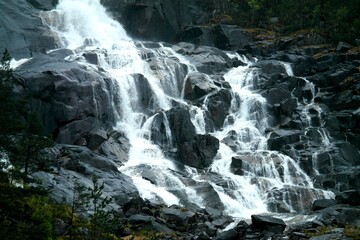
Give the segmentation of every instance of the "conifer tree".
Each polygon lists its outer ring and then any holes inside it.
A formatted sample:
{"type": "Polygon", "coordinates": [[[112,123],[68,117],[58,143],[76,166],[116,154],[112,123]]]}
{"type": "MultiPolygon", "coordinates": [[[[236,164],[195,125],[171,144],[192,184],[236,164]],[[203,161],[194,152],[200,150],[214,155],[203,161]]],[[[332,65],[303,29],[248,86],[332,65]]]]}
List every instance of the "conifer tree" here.
{"type": "Polygon", "coordinates": [[[28,180],[28,175],[35,171],[47,169],[50,162],[46,150],[53,146],[53,141],[42,135],[42,125],[36,116],[35,112],[31,110],[31,106],[29,102],[29,96],[15,96],[13,89],[16,85],[18,79],[14,77],[10,64],[11,58],[9,53],[6,49],[0,62],[0,150],[0,156],[2,164],[0,167],[0,172],[8,171],[11,175],[11,179],[17,179],[28,180]],[[5,165],[12,165],[10,167],[5,165]]]}

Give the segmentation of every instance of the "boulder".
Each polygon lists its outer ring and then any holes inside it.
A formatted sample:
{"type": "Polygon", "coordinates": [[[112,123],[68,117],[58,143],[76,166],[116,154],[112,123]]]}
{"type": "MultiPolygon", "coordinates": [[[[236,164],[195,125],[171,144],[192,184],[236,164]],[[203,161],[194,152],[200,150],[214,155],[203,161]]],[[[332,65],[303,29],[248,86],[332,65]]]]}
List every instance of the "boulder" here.
{"type": "Polygon", "coordinates": [[[232,156],[231,163],[230,167],[232,172],[237,175],[244,175],[244,169],[243,171],[244,166],[242,165],[247,164],[247,163],[242,160],[241,157],[237,156],[233,157],[232,156]]]}
{"type": "Polygon", "coordinates": [[[185,81],[184,98],[190,100],[200,99],[201,98],[213,91],[214,91],[219,88],[217,86],[213,84],[212,80],[205,74],[197,72],[192,72],[191,74],[190,72],[185,81]]]}
{"type": "Polygon", "coordinates": [[[233,49],[243,49],[249,42],[253,41],[252,37],[242,29],[235,25],[231,25],[221,24],[220,27],[222,31],[226,37],[228,42],[228,48],[233,49]]]}
{"type": "Polygon", "coordinates": [[[192,141],[189,141],[179,145],[179,153],[180,161],[186,165],[198,168],[202,168],[209,167],[219,148],[219,140],[211,135],[207,134],[208,135],[196,135],[192,141]]]}
{"type": "Polygon", "coordinates": [[[270,232],[277,233],[283,233],[286,227],[287,226],[283,220],[271,216],[259,215],[251,215],[252,224],[252,228],[270,232]]]}
{"type": "Polygon", "coordinates": [[[357,207],[346,205],[336,205],[318,211],[317,218],[317,220],[321,222],[325,225],[335,225],[342,226],[349,225],[360,226],[360,211],[359,207],[357,207]]]}
{"type": "Polygon", "coordinates": [[[175,229],[179,231],[186,231],[189,225],[190,224],[196,221],[196,217],[195,212],[183,209],[181,209],[177,207],[173,207],[169,208],[166,208],[162,209],[160,213],[160,217],[164,220],[165,220],[166,224],[169,228],[175,229]]]}
{"type": "Polygon", "coordinates": [[[127,219],[127,223],[129,227],[133,230],[137,231],[141,230],[146,229],[165,234],[174,234],[175,232],[164,225],[157,222],[155,218],[154,217],[141,214],[134,214],[127,219]]]}
{"type": "Polygon", "coordinates": [[[261,60],[251,65],[254,67],[260,68],[261,69],[263,73],[270,75],[278,74],[282,74],[287,75],[287,72],[284,63],[281,62],[276,60],[261,60]]]}
{"type": "Polygon", "coordinates": [[[90,150],[94,150],[98,149],[103,142],[107,141],[108,137],[107,132],[102,130],[98,130],[90,133],[88,143],[88,147],[90,150]]]}
{"type": "Polygon", "coordinates": [[[336,205],[337,202],[335,200],[331,199],[318,199],[313,202],[312,211],[316,211],[329,207],[336,205]]]}
{"type": "Polygon", "coordinates": [[[149,113],[150,111],[154,111],[158,109],[158,107],[154,101],[154,94],[152,89],[148,80],[144,75],[140,74],[133,74],[132,76],[134,80],[134,82],[136,89],[136,95],[140,109],[138,109],[142,111],[145,113],[149,113]]]}
{"type": "Polygon", "coordinates": [[[218,49],[213,47],[203,46],[199,46],[181,42],[171,47],[175,50],[175,51],[186,56],[197,69],[199,72],[209,74],[214,74],[222,72],[229,68],[233,66],[233,63],[229,56],[224,52],[218,49]]]}
{"type": "Polygon", "coordinates": [[[151,129],[151,134],[150,138],[152,142],[153,142],[161,147],[166,150],[170,150],[174,147],[175,147],[173,142],[171,142],[171,138],[169,138],[167,131],[168,130],[166,126],[168,121],[167,118],[166,114],[164,112],[160,112],[155,115],[152,122],[151,129]]]}
{"type": "Polygon", "coordinates": [[[278,104],[285,100],[290,99],[291,97],[291,92],[288,91],[288,90],[281,88],[271,88],[264,96],[269,104],[278,104]]]}
{"type": "Polygon", "coordinates": [[[195,128],[191,121],[191,117],[189,111],[186,107],[182,106],[178,106],[173,108],[166,112],[166,115],[168,120],[172,135],[175,146],[179,146],[186,142],[189,142],[193,140],[196,134],[195,128]]]}
{"type": "Polygon", "coordinates": [[[199,182],[194,186],[193,187],[195,190],[197,195],[198,195],[203,199],[203,203],[205,207],[205,211],[213,218],[222,216],[222,211],[224,210],[224,206],[218,194],[210,183],[208,183],[208,178],[212,178],[209,175],[205,180],[204,182],[199,182]]]}
{"type": "Polygon", "coordinates": [[[226,89],[221,89],[221,90],[213,94],[207,98],[207,106],[209,115],[216,129],[220,129],[223,125],[224,122],[226,118],[229,113],[229,111],[231,104],[232,97],[230,91],[226,89]]]}
{"type": "Polygon", "coordinates": [[[268,140],[268,148],[271,150],[279,150],[283,149],[286,145],[298,142],[300,141],[300,137],[301,133],[300,131],[288,130],[278,130],[273,132],[268,140]]]}

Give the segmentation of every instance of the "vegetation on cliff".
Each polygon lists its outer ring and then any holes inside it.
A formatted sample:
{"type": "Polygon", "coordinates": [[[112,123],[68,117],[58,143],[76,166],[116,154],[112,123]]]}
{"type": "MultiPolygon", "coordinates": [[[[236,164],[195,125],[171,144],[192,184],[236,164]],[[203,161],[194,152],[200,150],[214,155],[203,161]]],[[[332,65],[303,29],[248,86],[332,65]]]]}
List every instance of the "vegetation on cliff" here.
{"type": "MultiPolygon", "coordinates": [[[[303,0],[299,1],[283,0],[227,0],[231,3],[222,6],[224,19],[238,25],[248,27],[261,27],[268,28],[270,22],[275,30],[288,33],[302,29],[315,29],[325,37],[335,42],[340,41],[347,41],[354,44],[355,39],[359,38],[360,26],[360,0],[337,1],[331,0],[303,0]]],[[[208,5],[209,9],[215,9],[220,6],[208,5]]]]}

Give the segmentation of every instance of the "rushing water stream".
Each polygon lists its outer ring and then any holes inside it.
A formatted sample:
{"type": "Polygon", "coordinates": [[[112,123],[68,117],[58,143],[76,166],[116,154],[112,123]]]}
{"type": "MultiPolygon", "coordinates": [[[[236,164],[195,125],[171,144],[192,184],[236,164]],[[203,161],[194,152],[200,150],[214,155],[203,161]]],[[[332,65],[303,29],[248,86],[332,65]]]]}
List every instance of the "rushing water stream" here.
{"type": "MultiPolygon", "coordinates": [[[[41,16],[43,20],[57,35],[62,48],[70,48],[75,52],[68,60],[89,64],[80,56],[87,51],[95,51],[98,55],[99,61],[98,65],[114,79],[117,86],[119,104],[113,106],[118,115],[117,129],[125,132],[132,146],[129,153],[129,160],[119,170],[131,177],[142,197],[155,202],[162,202],[168,205],[196,205],[202,208],[212,206],[211,199],[218,199],[225,214],[241,218],[247,218],[252,214],[265,212],[286,210],[291,212],[302,211],[302,203],[319,198],[332,197],[330,193],[314,188],[311,180],[294,159],[274,151],[268,151],[265,130],[268,126],[267,121],[266,100],[254,90],[254,83],[260,70],[250,66],[254,63],[243,56],[233,53],[228,54],[247,64],[230,70],[223,77],[231,86],[232,98],[230,111],[221,130],[210,132],[206,129],[204,117],[208,102],[206,97],[201,106],[192,104],[184,100],[184,90],[185,80],[189,74],[199,72],[187,57],[177,53],[171,47],[160,44],[155,48],[147,48],[145,43],[136,42],[129,38],[120,24],[110,18],[98,0],[60,0],[56,9],[50,12],[43,12],[41,16]],[[205,170],[200,170],[187,166],[181,166],[165,154],[161,147],[151,141],[152,127],[156,118],[160,116],[164,121],[166,139],[165,148],[169,150],[173,149],[172,133],[165,112],[174,107],[174,103],[188,105],[192,122],[198,134],[210,134],[220,140],[220,147],[210,167],[205,170]],[[142,105],[143,95],[138,86],[147,83],[151,92],[151,106],[145,110],[142,105]],[[242,166],[241,173],[234,174],[230,166],[236,161],[241,161],[242,166]],[[146,61],[146,54],[152,55],[152,62],[146,61]],[[144,173],[155,177],[144,177],[144,173]]],[[[292,74],[290,65],[285,65],[288,75],[292,74]]],[[[309,106],[304,107],[304,115],[308,115],[309,106]]],[[[207,80],[212,81],[209,75],[207,80]]]]}

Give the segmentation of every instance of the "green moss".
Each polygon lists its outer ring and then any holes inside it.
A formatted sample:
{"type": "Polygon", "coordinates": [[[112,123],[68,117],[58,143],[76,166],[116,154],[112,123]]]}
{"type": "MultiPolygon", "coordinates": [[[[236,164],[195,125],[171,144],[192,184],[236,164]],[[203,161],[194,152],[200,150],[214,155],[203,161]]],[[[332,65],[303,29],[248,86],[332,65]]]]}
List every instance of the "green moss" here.
{"type": "Polygon", "coordinates": [[[353,239],[354,240],[360,240],[360,227],[358,226],[351,225],[347,225],[345,226],[344,235],[348,237],[352,237],[353,239]]]}

